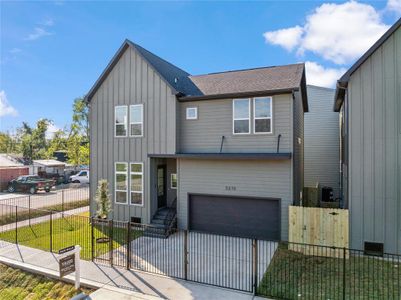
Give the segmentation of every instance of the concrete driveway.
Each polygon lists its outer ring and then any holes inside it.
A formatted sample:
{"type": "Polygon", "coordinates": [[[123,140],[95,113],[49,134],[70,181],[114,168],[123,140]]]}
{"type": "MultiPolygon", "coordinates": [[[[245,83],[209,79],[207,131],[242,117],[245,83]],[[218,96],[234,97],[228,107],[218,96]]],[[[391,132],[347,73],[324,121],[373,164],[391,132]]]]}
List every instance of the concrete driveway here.
{"type": "MultiPolygon", "coordinates": [[[[253,273],[253,248],[251,239],[231,237],[204,233],[188,232],[188,258],[187,279],[193,281],[246,291],[252,291],[253,273]]],[[[180,231],[166,239],[143,236],[131,242],[131,264],[132,268],[172,277],[185,278],[184,267],[184,232],[180,231]]],[[[257,258],[258,280],[261,280],[278,246],[276,242],[259,240],[257,244],[258,252],[257,258]]],[[[116,263],[124,264],[126,260],[126,246],[114,250],[113,256],[116,263]]]]}

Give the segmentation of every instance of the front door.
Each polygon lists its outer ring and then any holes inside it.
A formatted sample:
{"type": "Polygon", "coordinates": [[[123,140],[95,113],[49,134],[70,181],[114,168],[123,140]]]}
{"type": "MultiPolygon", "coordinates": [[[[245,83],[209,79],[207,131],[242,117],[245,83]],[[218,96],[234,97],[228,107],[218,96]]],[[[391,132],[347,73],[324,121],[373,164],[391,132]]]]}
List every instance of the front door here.
{"type": "Polygon", "coordinates": [[[167,205],[166,192],[166,186],[167,182],[166,177],[166,165],[159,165],[157,169],[157,186],[158,204],[158,208],[164,207],[167,205]]]}

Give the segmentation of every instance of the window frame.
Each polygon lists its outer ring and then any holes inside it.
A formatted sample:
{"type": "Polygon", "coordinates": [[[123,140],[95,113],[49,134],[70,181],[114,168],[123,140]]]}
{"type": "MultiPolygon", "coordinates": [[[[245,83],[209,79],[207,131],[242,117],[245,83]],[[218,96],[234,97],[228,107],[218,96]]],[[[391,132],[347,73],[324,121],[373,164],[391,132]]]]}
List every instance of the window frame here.
{"type": "Polygon", "coordinates": [[[252,133],[251,126],[251,117],[252,119],[251,112],[251,98],[240,98],[236,99],[233,99],[232,104],[232,131],[233,135],[248,135],[252,133]],[[235,116],[235,102],[238,101],[245,101],[243,100],[248,100],[248,118],[240,118],[236,119],[235,116]],[[236,133],[235,130],[235,121],[237,121],[238,120],[248,120],[248,132],[244,133],[236,133]]]}
{"type": "Polygon", "coordinates": [[[175,191],[178,187],[178,178],[177,173],[171,173],[170,176],[170,187],[171,189],[175,189],[175,191]],[[174,188],[172,184],[173,182],[173,175],[177,176],[176,177],[176,185],[174,188]]]}
{"type": "Polygon", "coordinates": [[[129,137],[143,137],[144,135],[144,125],[143,127],[144,119],[144,105],[142,104],[134,104],[129,106],[129,137]],[[131,111],[133,107],[141,107],[141,122],[133,122],[131,119],[131,111]],[[141,135],[133,135],[131,131],[131,125],[133,125],[134,124],[140,124],[141,126],[141,135]]]}
{"type": "Polygon", "coordinates": [[[129,111],[128,110],[128,106],[126,105],[118,105],[114,107],[114,137],[116,138],[120,138],[127,137],[128,135],[128,115],[129,111]],[[116,114],[117,108],[121,108],[121,107],[125,108],[126,112],[126,119],[124,123],[117,123],[117,112],[116,114]],[[117,135],[117,125],[121,125],[119,124],[124,124],[125,126],[125,135],[117,135]]]}
{"type": "Polygon", "coordinates": [[[273,97],[269,96],[266,96],[262,97],[254,97],[252,102],[253,106],[253,133],[258,135],[262,134],[263,135],[269,134],[273,134],[273,97]],[[270,99],[270,117],[256,117],[256,106],[255,104],[257,99],[266,99],[266,98],[270,99]],[[256,132],[256,120],[266,120],[269,119],[270,121],[270,131],[268,132],[256,132]]]}
{"type": "Polygon", "coordinates": [[[129,165],[129,178],[130,182],[129,189],[129,205],[143,207],[144,205],[144,163],[142,162],[130,162],[129,165]],[[141,185],[142,189],[141,192],[136,191],[132,191],[131,179],[132,181],[131,175],[141,175],[141,185]],[[141,204],[136,204],[131,202],[131,194],[133,193],[140,194],[142,195],[142,199],[141,204]],[[131,165],[141,164],[141,172],[132,172],[131,165]]]}
{"type": "Polygon", "coordinates": [[[128,205],[129,184],[128,177],[129,172],[128,171],[128,166],[129,166],[127,162],[115,162],[114,177],[114,203],[122,205],[128,205]],[[117,174],[122,174],[126,175],[126,184],[127,188],[125,191],[123,190],[117,190],[117,174]],[[115,201],[117,200],[117,195],[116,197],[117,192],[122,192],[126,192],[126,199],[125,203],[115,201]],[[118,171],[117,170],[117,164],[125,164],[127,169],[126,172],[118,171]]]}
{"type": "Polygon", "coordinates": [[[186,120],[198,120],[198,107],[196,106],[192,106],[190,107],[186,107],[186,120]],[[195,117],[188,117],[188,110],[191,110],[189,109],[194,109],[195,111],[195,117]]]}

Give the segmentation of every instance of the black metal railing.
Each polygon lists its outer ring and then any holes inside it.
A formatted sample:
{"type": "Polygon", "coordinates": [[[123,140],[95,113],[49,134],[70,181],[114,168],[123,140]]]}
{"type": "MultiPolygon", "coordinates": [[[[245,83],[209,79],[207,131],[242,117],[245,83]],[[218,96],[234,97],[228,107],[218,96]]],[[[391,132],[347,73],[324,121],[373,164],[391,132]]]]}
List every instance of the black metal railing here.
{"type": "Polygon", "coordinates": [[[255,239],[198,232],[171,228],[170,236],[165,238],[165,229],[149,225],[112,220],[93,218],[87,216],[0,204],[0,244],[17,244],[53,252],[71,245],[81,245],[82,249],[81,258],[99,263],[148,272],[221,287],[244,291],[271,298],[292,299],[401,299],[401,256],[387,253],[380,257],[367,255],[361,250],[255,239]]]}

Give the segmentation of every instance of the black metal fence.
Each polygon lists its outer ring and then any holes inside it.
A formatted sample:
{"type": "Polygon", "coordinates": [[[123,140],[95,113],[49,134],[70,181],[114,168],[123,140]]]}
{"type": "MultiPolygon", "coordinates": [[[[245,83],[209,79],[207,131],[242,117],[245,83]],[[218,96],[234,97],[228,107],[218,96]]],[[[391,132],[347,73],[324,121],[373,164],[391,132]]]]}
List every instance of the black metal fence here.
{"type": "MultiPolygon", "coordinates": [[[[35,209],[64,212],[75,209],[89,206],[89,188],[86,186],[78,186],[80,187],[67,189],[53,190],[48,193],[42,192],[32,195],[16,195],[10,194],[10,197],[0,199],[0,204],[22,207],[30,209],[35,209]]],[[[74,211],[74,213],[81,212],[79,211],[74,211]]]]}
{"type": "Polygon", "coordinates": [[[401,299],[401,255],[385,254],[380,257],[367,255],[359,250],[253,239],[196,232],[177,229],[173,229],[170,236],[165,238],[165,229],[142,224],[92,218],[82,215],[73,215],[65,212],[47,211],[0,204],[0,238],[5,244],[14,243],[53,252],[71,245],[79,244],[82,248],[81,258],[99,263],[143,271],[211,285],[244,291],[271,298],[292,299],[401,299]]]}

